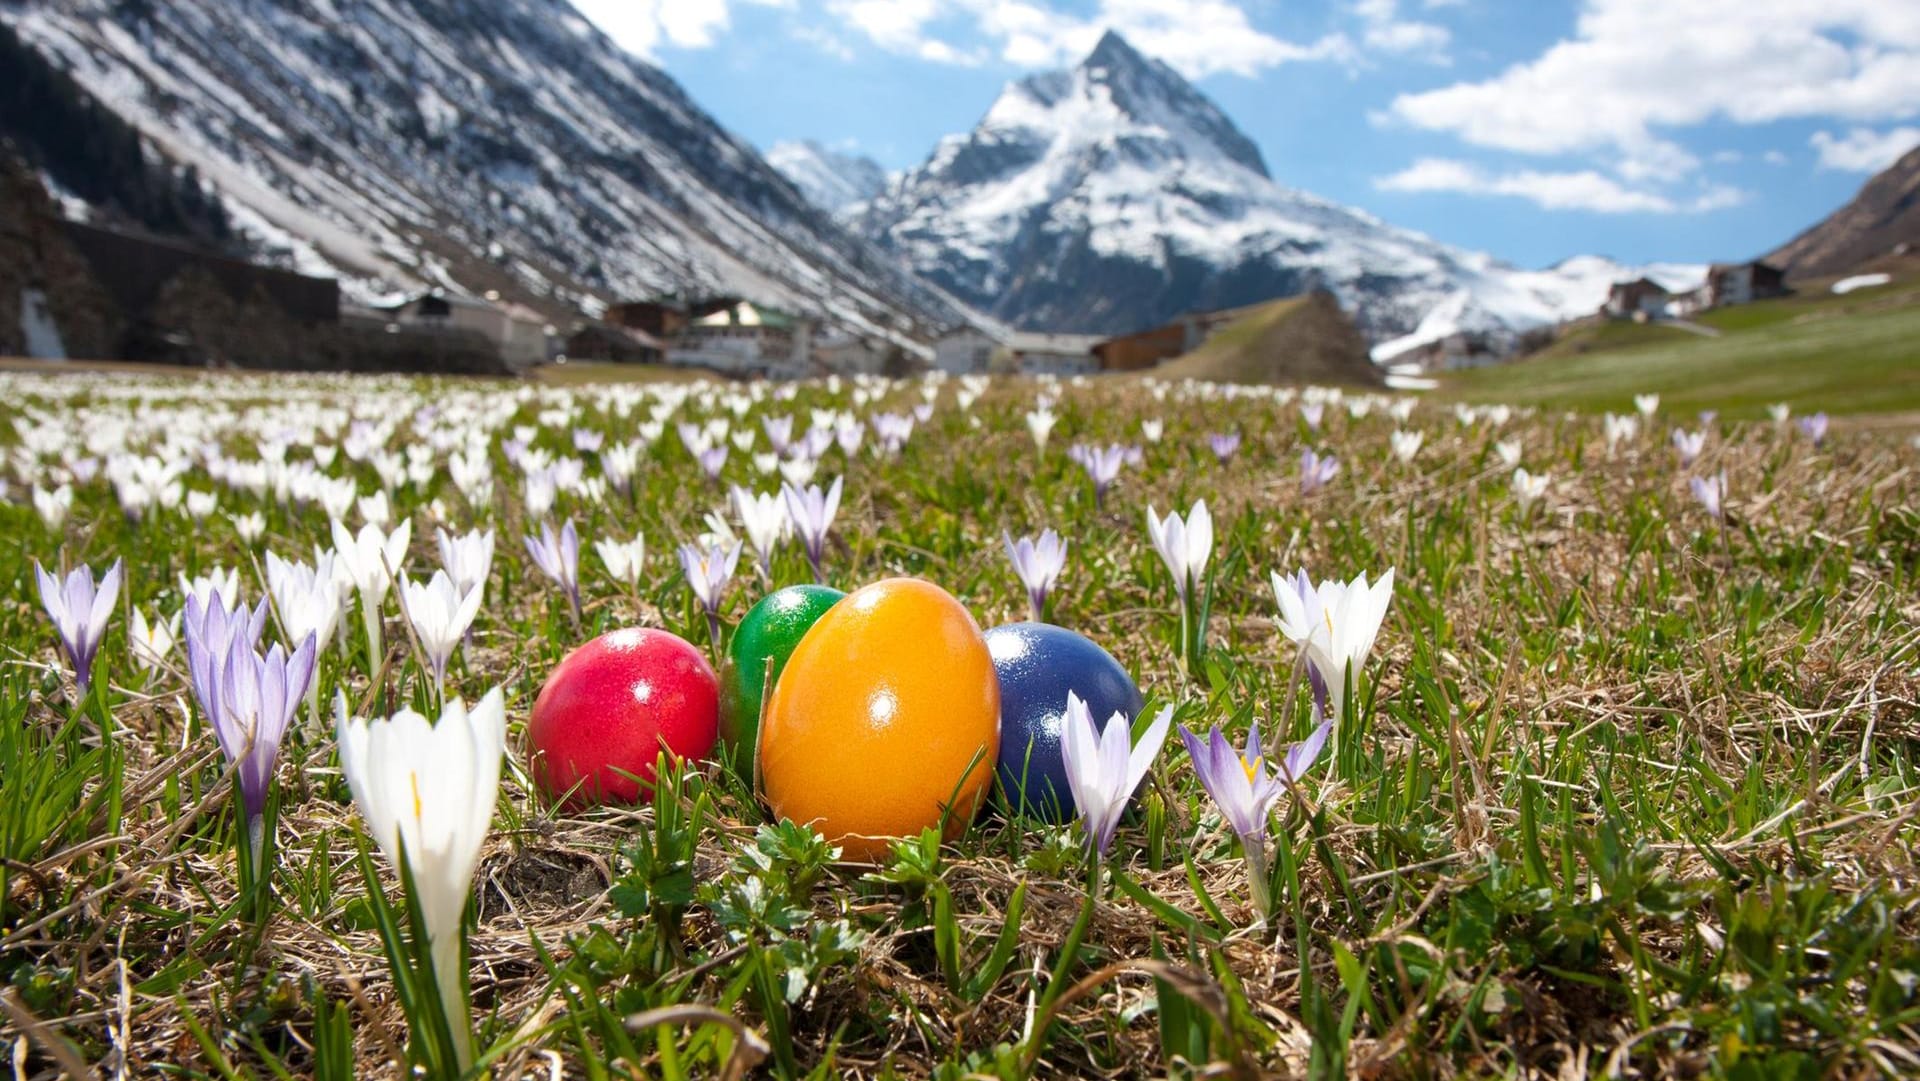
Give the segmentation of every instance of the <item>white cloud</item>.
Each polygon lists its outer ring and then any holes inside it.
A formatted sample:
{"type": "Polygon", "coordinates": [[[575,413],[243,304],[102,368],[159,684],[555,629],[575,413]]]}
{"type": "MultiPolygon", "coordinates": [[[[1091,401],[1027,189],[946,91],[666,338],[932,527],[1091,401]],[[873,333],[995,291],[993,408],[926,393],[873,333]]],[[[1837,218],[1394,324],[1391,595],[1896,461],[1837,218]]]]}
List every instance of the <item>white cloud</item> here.
{"type": "Polygon", "coordinates": [[[1375,179],[1375,186],[1383,190],[1407,192],[1439,192],[1520,198],[1550,210],[1582,210],[1608,214],[1702,212],[1735,205],[1745,197],[1739,190],[1722,185],[1709,185],[1690,197],[1678,199],[1654,190],[1630,187],[1595,170],[1549,172],[1530,170],[1491,174],[1471,164],[1454,159],[1424,158],[1398,173],[1375,179]]]}
{"type": "Polygon", "coordinates": [[[1743,125],[1822,115],[1860,121],[1900,119],[1920,113],[1920,4],[1883,0],[1586,0],[1573,37],[1484,81],[1461,83],[1396,98],[1384,117],[1422,129],[1452,133],[1473,145],[1532,154],[1609,153],[1624,159],[1619,173],[1630,180],[1672,179],[1698,168],[1698,159],[1662,133],[1721,117],[1743,125]]]}
{"type": "Polygon", "coordinates": [[[1291,61],[1347,58],[1352,45],[1337,33],[1304,45],[1268,34],[1254,27],[1241,7],[1231,0],[1102,0],[1088,18],[1067,14],[1035,0],[825,0],[825,10],[880,48],[941,63],[978,63],[983,53],[954,43],[961,35],[984,38],[988,48],[1004,62],[1023,67],[1053,67],[1075,62],[1088,53],[1106,29],[1115,30],[1138,48],[1195,78],[1222,72],[1249,75],[1291,61]]]}
{"type": "Polygon", "coordinates": [[[1398,0],[1354,0],[1353,11],[1363,24],[1362,40],[1369,50],[1387,54],[1425,57],[1441,63],[1447,62],[1447,49],[1451,42],[1451,34],[1446,28],[1437,24],[1404,18],[1400,15],[1398,0]]]}
{"type": "Polygon", "coordinates": [[[1762,154],[1762,159],[1766,164],[1778,166],[1788,164],[1790,159],[1785,153],[1776,149],[1771,149],[1762,154]]]}
{"type": "Polygon", "coordinates": [[[1808,142],[1817,150],[1820,168],[1869,173],[1879,172],[1892,164],[1907,152],[1920,145],[1920,127],[1899,127],[1883,132],[1856,126],[1840,137],[1823,130],[1814,133],[1808,142]]]}

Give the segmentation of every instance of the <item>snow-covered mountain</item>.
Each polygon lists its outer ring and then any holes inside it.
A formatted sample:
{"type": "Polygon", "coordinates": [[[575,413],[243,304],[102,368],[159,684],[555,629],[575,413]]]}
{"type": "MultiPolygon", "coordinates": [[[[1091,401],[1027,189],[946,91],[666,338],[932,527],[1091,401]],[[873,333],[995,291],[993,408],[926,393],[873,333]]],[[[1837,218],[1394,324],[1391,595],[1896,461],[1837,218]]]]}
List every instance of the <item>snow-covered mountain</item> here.
{"type": "MultiPolygon", "coordinates": [[[[1114,333],[1149,326],[1193,310],[1225,308],[1318,288],[1331,289],[1376,344],[1376,358],[1462,330],[1499,337],[1598,309],[1611,282],[1645,272],[1589,256],[1542,271],[1517,270],[1481,254],[1465,252],[1273,181],[1258,149],[1221,110],[1165,64],[1145,57],[1111,32],[1075,69],[1037,75],[1009,84],[973,131],[941,140],[927,161],[899,178],[851,218],[858,229],[900,254],[924,277],[991,316],[1024,328],[1114,333]]],[[[1704,269],[1666,268],[1667,277],[1700,276],[1704,269]]]]}
{"type": "Polygon", "coordinates": [[[766,160],[801,191],[815,205],[836,214],[872,199],[886,188],[888,180],[885,170],[876,162],[862,155],[844,153],[830,149],[813,140],[779,142],[766,152],[766,160]]]}
{"type": "Polygon", "coordinates": [[[619,48],[561,0],[2,0],[0,15],[28,43],[67,67],[88,90],[217,189],[236,222],[304,271],[339,274],[350,297],[367,301],[427,285],[475,294],[496,289],[556,316],[611,300],[671,290],[728,291],[778,306],[827,315],[845,328],[895,337],[923,336],[965,313],[809,202],[747,145],[726,132],[665,74],[619,48]]]}

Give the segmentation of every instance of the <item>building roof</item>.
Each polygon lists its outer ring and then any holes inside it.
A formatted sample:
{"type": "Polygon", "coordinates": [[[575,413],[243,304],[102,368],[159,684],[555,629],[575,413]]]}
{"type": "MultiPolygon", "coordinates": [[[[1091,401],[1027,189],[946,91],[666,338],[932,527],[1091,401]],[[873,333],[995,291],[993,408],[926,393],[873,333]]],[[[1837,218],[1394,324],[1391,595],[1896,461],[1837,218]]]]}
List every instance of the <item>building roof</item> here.
{"type": "Polygon", "coordinates": [[[590,334],[608,337],[624,337],[637,347],[658,351],[664,351],[666,347],[659,339],[639,329],[605,322],[595,322],[584,325],[574,332],[574,337],[590,334]]]}
{"type": "Polygon", "coordinates": [[[1098,335],[1050,333],[1020,331],[1009,335],[1004,345],[1015,353],[1045,353],[1067,355],[1088,354],[1103,338],[1098,335]]]}
{"type": "Polygon", "coordinates": [[[783,328],[792,327],[796,321],[793,316],[777,309],[756,305],[749,301],[742,300],[694,320],[692,325],[700,327],[749,326],[763,326],[771,328],[783,328]]]}

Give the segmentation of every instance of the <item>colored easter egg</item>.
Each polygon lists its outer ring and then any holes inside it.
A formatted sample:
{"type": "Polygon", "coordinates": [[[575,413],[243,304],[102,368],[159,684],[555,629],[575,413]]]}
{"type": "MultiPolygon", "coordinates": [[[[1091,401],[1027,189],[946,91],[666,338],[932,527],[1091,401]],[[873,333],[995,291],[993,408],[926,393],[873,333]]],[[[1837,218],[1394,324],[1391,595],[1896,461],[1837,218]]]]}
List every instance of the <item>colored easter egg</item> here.
{"type": "Polygon", "coordinates": [[[794,650],[769,699],[759,743],[761,789],[775,815],[815,827],[853,859],[878,859],[886,854],[889,839],[915,835],[944,821],[949,837],[964,829],[989,791],[998,745],[999,686],[982,633],[965,607],[939,587],[917,579],[895,577],[852,592],[818,620],[794,650]]]}
{"type": "Polygon", "coordinates": [[[650,801],[657,754],[663,749],[683,758],[702,758],[711,752],[718,730],[718,684],[713,670],[699,650],[674,634],[654,629],[623,629],[608,633],[574,650],[552,671],[535,702],[527,729],[532,777],[549,799],[566,795],[569,809],[600,802],[635,803],[650,801]]]}
{"type": "Polygon", "coordinates": [[[774,591],[756,604],[736,628],[721,675],[720,738],[733,749],[734,761],[744,776],[752,777],[753,757],[766,688],[776,681],[798,643],[826,611],[847,594],[821,585],[797,585],[774,591]]]}
{"type": "Polygon", "coordinates": [[[1022,622],[992,628],[985,637],[1000,684],[1001,706],[1000,743],[996,773],[1007,807],[1054,823],[1070,821],[1077,811],[1064,766],[1061,743],[1067,696],[1070,691],[1087,703],[1096,724],[1103,727],[1116,711],[1131,723],[1143,707],[1142,695],[1130,675],[1105,649],[1079,633],[1049,624],[1022,622]]]}

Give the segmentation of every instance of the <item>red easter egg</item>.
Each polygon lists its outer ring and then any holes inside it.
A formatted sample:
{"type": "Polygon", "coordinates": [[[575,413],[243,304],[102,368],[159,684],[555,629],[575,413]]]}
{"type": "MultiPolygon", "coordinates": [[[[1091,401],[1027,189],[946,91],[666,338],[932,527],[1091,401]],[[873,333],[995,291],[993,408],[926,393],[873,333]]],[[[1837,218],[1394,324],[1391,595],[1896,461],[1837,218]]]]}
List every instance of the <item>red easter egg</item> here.
{"type": "Polygon", "coordinates": [[[551,673],[534,704],[528,728],[531,775],[544,794],[554,799],[573,791],[566,804],[571,810],[597,802],[634,803],[649,802],[657,755],[663,748],[680,758],[703,758],[712,751],[718,732],[718,683],[713,669],[698,649],[672,633],[651,629],[623,629],[607,633],[571,652],[551,673]]]}

